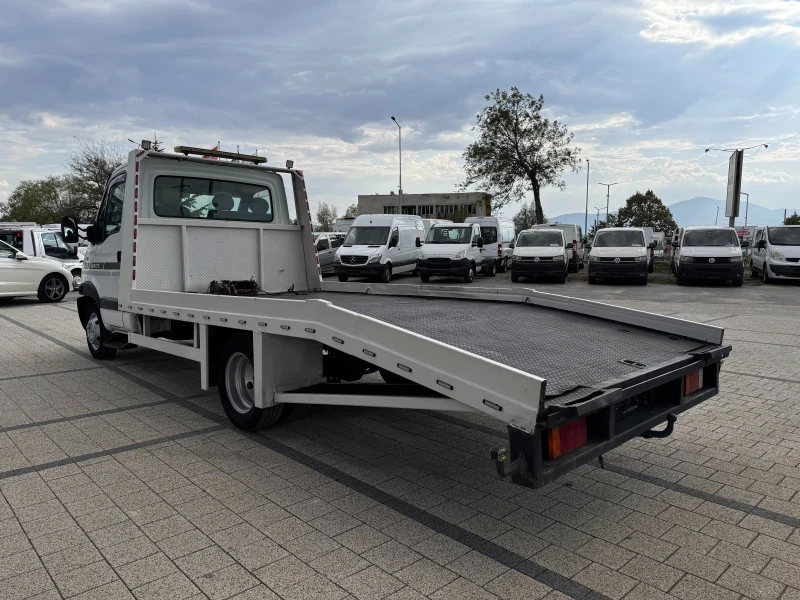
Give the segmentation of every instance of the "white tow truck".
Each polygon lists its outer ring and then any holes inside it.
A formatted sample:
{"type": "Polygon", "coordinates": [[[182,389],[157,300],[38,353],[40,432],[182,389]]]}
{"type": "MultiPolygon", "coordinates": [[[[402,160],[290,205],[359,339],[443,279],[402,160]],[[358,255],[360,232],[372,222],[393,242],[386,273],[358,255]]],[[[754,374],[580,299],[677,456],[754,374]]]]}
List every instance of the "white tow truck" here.
{"type": "MultiPolygon", "coordinates": [[[[77,307],[91,354],[104,360],[132,344],[199,362],[201,388],[217,385],[224,410],[235,425],[248,431],[299,417],[314,403],[452,411],[479,411],[507,423],[510,447],[490,449],[499,474],[521,485],[537,488],[637,436],[668,436],[678,414],[718,394],[720,360],[729,354],[721,328],[523,288],[460,288],[402,284],[322,282],[316,254],[303,172],[298,169],[267,167],[261,157],[178,146],[173,153],[134,149],[108,182],[96,222],[83,233],[90,243],[77,307]],[[592,349],[577,365],[571,359],[576,334],[592,349]],[[380,371],[386,384],[357,382],[365,373],[380,371]],[[293,224],[288,199],[294,204],[297,224],[293,224]],[[653,429],[667,421],[665,430],[653,429]]],[[[76,219],[65,217],[61,227],[68,243],[79,239],[76,219]]]]}

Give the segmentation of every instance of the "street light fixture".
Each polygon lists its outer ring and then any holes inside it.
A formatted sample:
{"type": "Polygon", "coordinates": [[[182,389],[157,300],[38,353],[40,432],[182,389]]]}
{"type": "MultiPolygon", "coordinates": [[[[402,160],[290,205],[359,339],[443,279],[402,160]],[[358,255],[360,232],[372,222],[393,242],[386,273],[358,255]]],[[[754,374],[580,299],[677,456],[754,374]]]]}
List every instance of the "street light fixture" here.
{"type": "Polygon", "coordinates": [[[607,220],[608,218],[609,209],[610,191],[610,187],[614,185],[616,185],[620,182],[617,182],[613,183],[609,183],[611,184],[603,183],[599,183],[599,185],[603,185],[607,187],[607,203],[606,210],[607,220]]]}
{"type": "Polygon", "coordinates": [[[402,144],[401,127],[399,123],[394,116],[391,116],[391,120],[398,126],[398,134],[399,156],[399,183],[398,206],[398,214],[402,213],[402,196],[403,192],[402,187],[402,144]]]}

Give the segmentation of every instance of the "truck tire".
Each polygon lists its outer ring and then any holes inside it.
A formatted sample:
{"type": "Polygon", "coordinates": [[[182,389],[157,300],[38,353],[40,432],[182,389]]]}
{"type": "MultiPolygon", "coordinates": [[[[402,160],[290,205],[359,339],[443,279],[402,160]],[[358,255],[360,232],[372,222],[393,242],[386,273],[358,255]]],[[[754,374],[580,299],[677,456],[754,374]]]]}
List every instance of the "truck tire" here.
{"type": "Polygon", "coordinates": [[[504,257],[504,259],[502,259],[499,265],[497,265],[496,271],[500,273],[505,273],[507,269],[507,261],[504,257]]]}
{"type": "Polygon", "coordinates": [[[420,276],[421,281],[423,282],[427,282],[429,281],[431,276],[429,274],[425,273],[421,273],[420,276]]]}
{"type": "Polygon", "coordinates": [[[338,276],[338,280],[341,282],[347,282],[349,278],[350,277],[346,274],[339,274],[338,276]]]}
{"type": "Polygon", "coordinates": [[[391,264],[387,263],[383,269],[378,277],[378,281],[381,283],[388,283],[391,281],[392,273],[392,269],[391,264]]]}
{"type": "Polygon", "coordinates": [[[466,283],[470,283],[474,280],[475,270],[474,266],[471,265],[466,273],[465,272],[464,278],[464,282],[466,283]]]}
{"type": "Polygon", "coordinates": [[[298,420],[306,416],[310,412],[312,405],[308,404],[285,404],[279,421],[281,423],[287,423],[298,420]]]}
{"type": "Polygon", "coordinates": [[[263,409],[254,406],[253,346],[251,335],[240,334],[230,337],[225,343],[219,356],[218,369],[218,389],[223,408],[230,421],[238,428],[247,431],[253,431],[273,425],[279,420],[285,408],[282,403],[263,409]]]}
{"type": "Polygon", "coordinates": [[[69,290],[69,285],[65,278],[59,274],[49,274],[42,279],[39,286],[37,295],[40,301],[47,303],[54,303],[62,301],[69,290]]]}
{"type": "Polygon", "coordinates": [[[116,354],[117,350],[106,346],[105,343],[109,339],[111,334],[103,325],[100,311],[96,304],[92,303],[87,306],[85,330],[88,348],[93,358],[100,360],[105,360],[113,358],[116,354]]]}

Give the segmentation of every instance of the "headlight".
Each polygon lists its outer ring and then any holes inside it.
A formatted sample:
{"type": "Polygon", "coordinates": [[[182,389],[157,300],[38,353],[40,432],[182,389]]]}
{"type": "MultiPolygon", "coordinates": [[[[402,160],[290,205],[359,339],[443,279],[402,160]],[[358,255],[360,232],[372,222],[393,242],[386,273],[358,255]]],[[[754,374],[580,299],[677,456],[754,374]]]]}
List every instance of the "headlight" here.
{"type": "Polygon", "coordinates": [[[644,256],[638,256],[635,258],[636,262],[642,263],[648,261],[648,257],[646,255],[644,256]]]}
{"type": "Polygon", "coordinates": [[[454,260],[460,260],[465,258],[466,254],[466,250],[461,250],[463,251],[460,251],[455,255],[454,260]]]}
{"type": "Polygon", "coordinates": [[[600,257],[592,255],[590,255],[589,258],[589,262],[600,262],[600,257]]]}
{"type": "Polygon", "coordinates": [[[368,262],[371,263],[377,263],[381,261],[382,255],[381,253],[377,253],[375,254],[374,254],[370,257],[368,262]]]}
{"type": "Polygon", "coordinates": [[[341,264],[341,258],[339,254],[337,253],[334,258],[334,262],[337,263],[341,264]]]}
{"type": "Polygon", "coordinates": [[[731,263],[742,263],[743,261],[743,259],[741,255],[734,255],[736,256],[732,256],[730,260],[731,263]]]}
{"type": "Polygon", "coordinates": [[[689,256],[681,255],[680,260],[681,263],[689,263],[693,262],[693,257],[689,256]]]}
{"type": "Polygon", "coordinates": [[[564,262],[564,255],[560,255],[555,255],[552,259],[556,262],[564,262]]]}
{"type": "Polygon", "coordinates": [[[772,250],[770,253],[770,258],[771,258],[776,261],[785,261],[785,257],[783,253],[780,251],[776,250],[772,250]]]}

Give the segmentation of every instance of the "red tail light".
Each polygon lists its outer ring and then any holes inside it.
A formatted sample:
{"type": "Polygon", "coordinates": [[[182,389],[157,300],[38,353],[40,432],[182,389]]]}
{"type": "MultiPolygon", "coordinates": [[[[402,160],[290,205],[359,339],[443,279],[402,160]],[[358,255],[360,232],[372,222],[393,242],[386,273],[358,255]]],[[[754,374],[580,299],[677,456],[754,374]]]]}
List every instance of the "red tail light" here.
{"type": "Polygon", "coordinates": [[[703,372],[702,369],[684,376],[684,396],[690,395],[703,387],[703,372]]]}
{"type": "Polygon", "coordinates": [[[586,419],[584,417],[561,426],[547,430],[547,441],[548,459],[552,460],[572,451],[586,444],[587,438],[586,419]]]}
{"type": "Polygon", "coordinates": [[[498,247],[497,256],[500,257],[502,256],[502,243],[498,243],[498,247]]]}
{"type": "Polygon", "coordinates": [[[573,240],[573,255],[576,255],[577,253],[578,242],[577,240],[573,240]]]}

